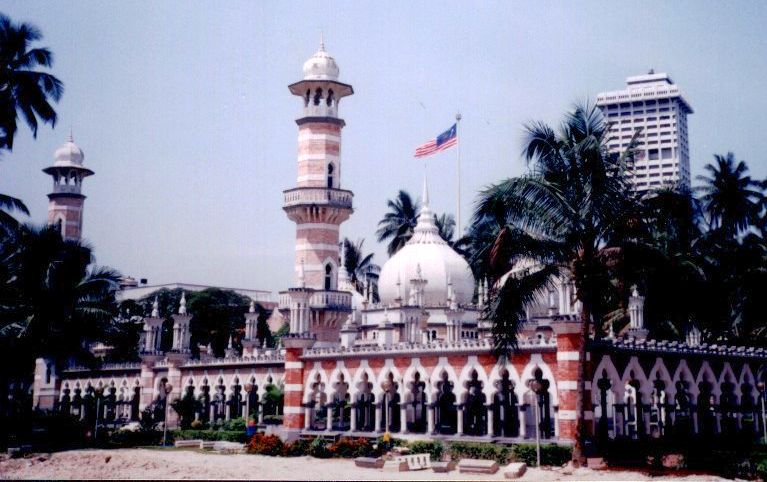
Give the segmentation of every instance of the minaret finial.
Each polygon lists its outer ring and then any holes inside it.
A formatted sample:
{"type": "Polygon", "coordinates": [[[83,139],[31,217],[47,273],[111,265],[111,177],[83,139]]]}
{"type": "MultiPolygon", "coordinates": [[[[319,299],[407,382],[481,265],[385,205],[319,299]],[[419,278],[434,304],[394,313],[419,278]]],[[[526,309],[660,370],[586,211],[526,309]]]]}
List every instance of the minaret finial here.
{"type": "Polygon", "coordinates": [[[74,126],[70,125],[70,130],[69,134],[68,141],[73,143],[73,127],[74,126]]]}
{"type": "Polygon", "coordinates": [[[304,259],[302,258],[299,266],[298,281],[299,288],[305,288],[305,276],[304,259]]]}
{"type": "Polygon", "coordinates": [[[151,317],[155,318],[159,318],[159,307],[158,298],[156,295],[153,303],[152,308],[151,317]]]}
{"type": "Polygon", "coordinates": [[[428,207],[429,203],[429,195],[428,191],[427,178],[426,174],[424,174],[423,188],[422,199],[422,203],[424,207],[428,207]]]}
{"type": "Polygon", "coordinates": [[[324,52],[325,50],[324,37],[324,33],[322,29],[321,28],[320,35],[320,46],[319,50],[324,52]]]}
{"type": "Polygon", "coordinates": [[[185,296],[185,292],[182,291],[182,296],[180,301],[179,314],[182,315],[186,315],[187,313],[186,300],[185,296]]]}

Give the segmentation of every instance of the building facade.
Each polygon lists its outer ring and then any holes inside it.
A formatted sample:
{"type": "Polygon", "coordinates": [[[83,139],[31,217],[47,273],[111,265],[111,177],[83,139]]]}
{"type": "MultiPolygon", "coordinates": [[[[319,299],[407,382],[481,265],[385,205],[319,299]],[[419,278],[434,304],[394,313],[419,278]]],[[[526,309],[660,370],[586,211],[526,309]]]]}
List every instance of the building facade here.
{"type": "Polygon", "coordinates": [[[649,74],[627,77],[625,89],[597,94],[597,104],[610,125],[608,146],[611,153],[623,153],[636,136],[637,148],[634,162],[628,166],[628,174],[636,191],[644,192],[665,187],[690,187],[690,168],[687,117],[693,110],[678,87],[667,74],[650,71],[649,74]]]}
{"type": "MultiPolygon", "coordinates": [[[[71,368],[58,372],[49,360],[37,360],[33,399],[37,408],[65,411],[81,417],[119,423],[136,420],[144,408],[162,414],[169,401],[180,400],[189,410],[181,414],[169,409],[167,423],[173,426],[180,416],[211,422],[249,415],[264,423],[266,415],[281,415],[281,425],[262,425],[288,439],[314,434],[376,437],[387,431],[403,438],[455,438],[509,443],[541,438],[550,442],[573,443],[575,436],[578,367],[586,363],[585,418],[591,433],[600,439],[658,437],[673,435],[746,433],[754,438],[764,428],[759,410],[767,367],[767,350],[702,344],[699,332],[692,331],[685,342],[648,340],[644,324],[644,298],[635,291],[628,301],[630,324],[625,334],[589,341],[586,359],[580,359],[580,309],[573,283],[567,276],[552,280],[552,288],[528,307],[528,317],[513,355],[501,360],[494,355],[490,326],[480,316],[490,298],[488,283],[474,278],[465,260],[438,236],[425,182],[421,210],[412,239],[382,266],[379,279],[380,302],[355,291],[338,257],[338,227],[351,213],[352,192],[340,190],[340,132],[343,122],[337,116],[338,99],[351,93],[351,87],[338,82],[338,67],[323,47],[304,66],[304,79],[289,88],[303,99],[304,115],[299,120],[299,187],[286,191],[284,209],[296,224],[295,286],[280,294],[280,304],[291,328],[278,347],[266,347],[256,339],[257,314],[252,308],[246,316],[245,334],[240,353],[230,346],[222,359],[204,353],[192,360],[189,334],[191,319],[183,296],[174,319],[172,350],[161,351],[163,315],[156,306],[145,320],[139,363],[104,365],[99,369],[71,368]],[[283,406],[270,408],[267,393],[274,385],[283,387],[283,406]]],[[[521,264],[510,276],[536,266],[521,264]]]]}

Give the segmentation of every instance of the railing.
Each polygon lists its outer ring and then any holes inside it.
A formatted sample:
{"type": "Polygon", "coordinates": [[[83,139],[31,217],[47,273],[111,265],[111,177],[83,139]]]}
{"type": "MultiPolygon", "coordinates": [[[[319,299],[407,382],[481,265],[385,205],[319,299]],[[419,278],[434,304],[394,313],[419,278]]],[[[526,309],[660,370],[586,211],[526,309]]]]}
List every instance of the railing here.
{"type": "Polygon", "coordinates": [[[351,191],[329,188],[296,188],[284,191],[284,207],[306,204],[328,205],[347,208],[352,208],[353,194],[351,191]]]}
{"type": "Polygon", "coordinates": [[[334,101],[331,106],[327,106],[324,98],[319,105],[314,105],[311,99],[309,105],[305,106],[303,110],[303,117],[338,117],[337,105],[334,101]]]}
{"type": "MultiPolygon", "coordinates": [[[[351,292],[330,290],[313,290],[309,300],[309,307],[319,309],[330,309],[351,310],[352,296],[351,292]]],[[[287,309],[290,307],[291,299],[289,292],[281,292],[279,295],[279,304],[280,308],[287,309]]]]}
{"type": "Polygon", "coordinates": [[[628,337],[630,338],[603,339],[590,342],[593,347],[605,346],[614,349],[622,349],[630,351],[661,353],[692,354],[700,354],[762,359],[767,359],[767,349],[760,347],[734,346],[702,343],[698,345],[690,345],[685,342],[679,341],[657,340],[645,340],[628,337]]]}
{"type": "Polygon", "coordinates": [[[80,366],[76,366],[64,370],[64,372],[86,372],[109,371],[118,371],[123,370],[128,371],[141,369],[141,364],[137,362],[125,362],[123,363],[108,363],[92,368],[80,366]]]}

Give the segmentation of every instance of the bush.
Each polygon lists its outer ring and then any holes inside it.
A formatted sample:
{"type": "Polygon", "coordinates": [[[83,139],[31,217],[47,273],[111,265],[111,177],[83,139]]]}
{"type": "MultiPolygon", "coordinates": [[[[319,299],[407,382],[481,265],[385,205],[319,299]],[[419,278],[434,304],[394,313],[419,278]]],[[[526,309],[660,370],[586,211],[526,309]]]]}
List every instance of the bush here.
{"type": "Polygon", "coordinates": [[[308,455],[312,456],[316,458],[327,458],[331,457],[327,444],[324,440],[319,437],[314,438],[309,446],[308,455]]]}
{"type": "MultiPolygon", "coordinates": [[[[162,442],[163,432],[155,430],[139,430],[135,431],[127,430],[116,430],[109,433],[106,442],[110,448],[123,448],[154,445],[158,445],[162,442]]],[[[172,434],[169,433],[169,439],[172,440],[172,434]]]]}
{"type": "Polygon", "coordinates": [[[357,438],[341,437],[338,441],[327,447],[327,449],[331,457],[344,458],[366,457],[374,455],[374,449],[373,444],[364,438],[357,438]]]}
{"type": "MultiPolygon", "coordinates": [[[[550,444],[541,445],[541,466],[561,466],[572,459],[572,447],[550,444]]],[[[535,445],[525,444],[513,445],[511,452],[514,460],[519,462],[523,462],[530,466],[536,466],[536,449],[535,445]]]]}
{"type": "Polygon", "coordinates": [[[172,435],[175,440],[197,440],[195,439],[210,441],[222,441],[239,442],[244,443],[248,442],[248,438],[244,430],[194,430],[190,429],[188,430],[176,430],[172,431],[172,435]]]}
{"type": "Polygon", "coordinates": [[[220,428],[221,430],[234,431],[246,431],[246,420],[243,418],[236,418],[224,422],[220,428]]]}
{"type": "Polygon", "coordinates": [[[475,459],[494,460],[503,466],[512,460],[512,452],[511,447],[489,443],[461,442],[451,442],[448,447],[448,452],[452,459],[458,460],[464,458],[475,459]]]}
{"type": "Polygon", "coordinates": [[[281,415],[265,415],[263,419],[263,423],[269,425],[281,425],[283,422],[283,416],[281,415]]]}
{"type": "Polygon", "coordinates": [[[310,446],[310,441],[306,439],[298,439],[291,443],[284,444],[283,455],[288,457],[303,456],[308,455],[310,446]]]}
{"type": "Polygon", "coordinates": [[[200,420],[193,420],[190,425],[191,429],[198,430],[204,429],[205,427],[205,423],[200,420]]]}
{"type": "Polygon", "coordinates": [[[258,433],[252,437],[248,445],[248,453],[275,456],[282,455],[285,448],[284,444],[278,436],[274,435],[267,435],[258,433]]]}
{"type": "Polygon", "coordinates": [[[432,461],[440,461],[444,453],[444,445],[439,440],[429,441],[424,440],[422,441],[418,441],[408,442],[407,447],[411,449],[411,453],[417,454],[422,453],[429,453],[432,461]]]}

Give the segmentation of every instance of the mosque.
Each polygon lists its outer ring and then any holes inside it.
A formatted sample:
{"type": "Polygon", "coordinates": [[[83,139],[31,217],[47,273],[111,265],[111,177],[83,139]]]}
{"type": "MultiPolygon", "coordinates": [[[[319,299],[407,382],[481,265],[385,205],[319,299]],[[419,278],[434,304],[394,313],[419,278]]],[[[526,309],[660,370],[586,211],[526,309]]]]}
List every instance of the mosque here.
{"type": "MultiPolygon", "coordinates": [[[[396,436],[516,442],[537,437],[565,445],[575,438],[577,371],[582,362],[587,370],[585,419],[590,432],[601,439],[655,437],[677,434],[746,433],[756,437],[765,427],[759,410],[767,353],[762,349],[704,344],[696,331],[689,334],[685,342],[648,340],[643,317],[644,298],[635,291],[628,301],[631,327],[625,334],[589,341],[586,360],[580,359],[579,307],[571,279],[554,279],[553,289],[528,308],[528,319],[513,355],[502,361],[493,356],[490,326],[480,317],[490,295],[487,281],[475,279],[466,261],[440,238],[429,203],[428,186],[424,180],[421,211],[411,240],[381,267],[378,303],[354,290],[339,258],[339,228],[353,213],[353,192],[342,188],[341,133],[346,122],[338,115],[341,100],[354,94],[352,86],[339,80],[339,66],[323,45],[303,66],[303,79],[288,86],[291,93],[300,98],[303,110],[298,120],[297,185],[284,191],[283,211],[296,226],[293,287],[279,293],[278,311],[289,321],[289,332],[276,349],[260,346],[255,336],[257,313],[248,312],[242,353],[230,349],[222,359],[204,354],[193,360],[190,348],[190,320],[184,296],[174,318],[172,350],[160,351],[162,316],[156,306],[145,320],[139,363],[105,364],[96,370],[75,367],[58,372],[48,360],[38,358],[34,383],[34,404],[41,409],[53,409],[118,423],[136,420],[143,409],[179,399],[197,401],[190,416],[205,422],[251,415],[266,429],[290,440],[308,434],[374,436],[389,432],[396,436]],[[265,424],[265,392],[270,385],[280,385],[284,391],[281,425],[265,424]],[[104,398],[98,413],[92,408],[96,396],[104,398]]],[[[59,223],[66,237],[80,237],[83,209],[82,180],[94,173],[83,166],[83,153],[71,140],[55,153],[55,164],[44,171],[55,179],[49,207],[49,223],[59,223]]],[[[178,415],[170,410],[168,424],[178,423],[178,415]]]]}

